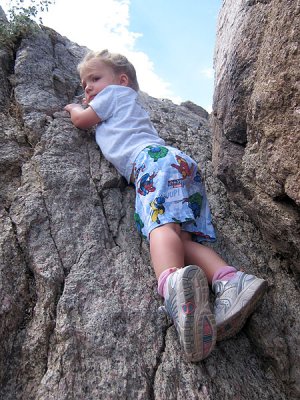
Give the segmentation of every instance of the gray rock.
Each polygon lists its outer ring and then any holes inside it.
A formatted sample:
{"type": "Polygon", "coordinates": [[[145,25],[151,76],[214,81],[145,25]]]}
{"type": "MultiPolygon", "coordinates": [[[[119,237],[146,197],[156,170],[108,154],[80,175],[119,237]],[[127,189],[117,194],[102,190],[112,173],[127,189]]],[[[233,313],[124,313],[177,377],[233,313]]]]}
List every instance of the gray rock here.
{"type": "Polygon", "coordinates": [[[231,195],[251,217],[283,256],[291,258],[290,268],[296,273],[300,272],[299,255],[299,209],[300,201],[299,178],[300,149],[299,112],[299,53],[298,49],[300,29],[299,16],[299,5],[295,2],[288,2],[282,13],[281,3],[277,1],[259,2],[237,2],[227,1],[220,14],[220,25],[216,48],[215,65],[217,78],[214,105],[214,149],[213,160],[216,172],[226,185],[231,195]]]}
{"type": "MultiPolygon", "coordinates": [[[[213,164],[215,172],[225,185],[228,196],[259,229],[267,258],[261,268],[270,269],[271,288],[268,294],[274,298],[268,305],[273,321],[271,330],[269,321],[263,320],[266,333],[262,339],[265,356],[271,357],[272,363],[276,368],[278,376],[283,376],[290,389],[290,396],[300,396],[299,341],[296,333],[299,329],[298,319],[293,316],[299,306],[297,298],[300,267],[299,258],[300,241],[299,222],[300,191],[299,186],[300,167],[299,92],[299,63],[300,11],[299,2],[261,1],[235,1],[227,0],[224,4],[220,14],[215,55],[215,74],[217,78],[215,91],[212,121],[213,131],[213,164]]],[[[256,253],[253,260],[258,265],[256,253]]],[[[249,248],[253,245],[249,236],[249,248]]]]}
{"type": "Polygon", "coordinates": [[[13,65],[12,58],[8,51],[4,50],[5,49],[0,49],[0,107],[4,107],[8,106],[11,87],[9,80],[7,78],[10,72],[13,65]]]}
{"type": "Polygon", "coordinates": [[[180,105],[185,107],[196,114],[206,119],[210,118],[209,117],[209,114],[205,109],[198,105],[197,105],[190,101],[186,101],[181,103],[182,104],[180,105]]]}
{"type": "MultiPolygon", "coordinates": [[[[7,400],[120,399],[269,399],[284,400],[297,398],[299,365],[298,331],[299,294],[290,267],[290,258],[284,258],[264,230],[257,226],[255,218],[232,195],[231,186],[227,187],[213,174],[211,140],[211,129],[206,119],[184,106],[177,106],[168,100],[160,101],[141,92],[141,98],[159,132],[169,144],[179,147],[195,158],[201,165],[219,238],[215,248],[230,262],[268,279],[270,287],[265,299],[239,335],[229,341],[218,343],[210,358],[195,364],[187,363],[181,353],[174,326],[157,311],[161,301],[156,290],[156,280],[150,264],[148,244],[139,237],[134,225],[134,191],[104,158],[95,144],[93,131],[86,132],[74,128],[67,113],[62,111],[64,104],[75,99],[80,92],[76,66],[86,50],[44,27],[41,32],[23,39],[16,53],[13,77],[5,70],[0,71],[4,80],[10,80],[9,108],[1,104],[0,159],[0,285],[0,397],[7,400]]],[[[267,204],[261,195],[259,205],[262,209],[267,204]]]]}

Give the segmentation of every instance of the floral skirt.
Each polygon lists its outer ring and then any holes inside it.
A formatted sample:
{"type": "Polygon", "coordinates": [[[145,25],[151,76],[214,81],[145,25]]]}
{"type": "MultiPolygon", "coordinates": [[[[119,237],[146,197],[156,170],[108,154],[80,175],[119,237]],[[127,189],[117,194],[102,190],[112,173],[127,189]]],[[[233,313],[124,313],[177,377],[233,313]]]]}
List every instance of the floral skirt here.
{"type": "Polygon", "coordinates": [[[148,239],[152,230],[168,223],[176,223],[180,224],[182,230],[192,233],[194,240],[199,242],[208,241],[215,241],[215,232],[212,224],[210,211],[203,181],[196,162],[191,158],[179,150],[169,146],[156,146],[147,147],[141,151],[134,162],[133,171],[136,191],[135,212],[134,218],[137,228],[142,235],[148,239]]]}

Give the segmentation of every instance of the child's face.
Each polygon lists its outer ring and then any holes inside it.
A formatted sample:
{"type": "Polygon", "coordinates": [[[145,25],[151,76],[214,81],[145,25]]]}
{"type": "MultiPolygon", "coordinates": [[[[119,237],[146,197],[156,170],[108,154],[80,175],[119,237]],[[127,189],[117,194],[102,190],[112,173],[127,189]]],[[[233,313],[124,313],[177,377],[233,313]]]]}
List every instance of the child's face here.
{"type": "Polygon", "coordinates": [[[85,93],[85,103],[87,104],[100,92],[106,87],[113,84],[117,85],[121,84],[120,81],[120,76],[117,75],[110,66],[107,65],[100,60],[95,58],[90,60],[86,65],[81,72],[81,80],[85,93]]]}

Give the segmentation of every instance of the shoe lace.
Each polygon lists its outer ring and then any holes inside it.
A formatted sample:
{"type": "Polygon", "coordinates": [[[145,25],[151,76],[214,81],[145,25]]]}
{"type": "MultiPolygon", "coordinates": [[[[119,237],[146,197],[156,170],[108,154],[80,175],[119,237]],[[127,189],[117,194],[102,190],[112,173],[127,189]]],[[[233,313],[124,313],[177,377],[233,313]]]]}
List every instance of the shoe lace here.
{"type": "Polygon", "coordinates": [[[217,298],[221,296],[224,291],[227,281],[216,281],[213,285],[213,291],[216,297],[217,298]]]}

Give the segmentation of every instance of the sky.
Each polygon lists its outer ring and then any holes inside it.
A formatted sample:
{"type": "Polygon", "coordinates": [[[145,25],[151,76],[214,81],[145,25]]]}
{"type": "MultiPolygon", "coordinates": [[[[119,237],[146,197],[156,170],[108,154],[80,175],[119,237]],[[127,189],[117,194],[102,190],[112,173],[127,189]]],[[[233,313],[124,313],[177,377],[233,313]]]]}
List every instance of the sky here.
{"type": "Polygon", "coordinates": [[[212,107],[214,77],[213,68],[213,58],[217,19],[222,0],[83,0],[79,1],[69,0],[55,0],[46,13],[42,14],[43,24],[52,28],[72,41],[96,51],[106,49],[124,54],[136,67],[140,89],[157,98],[167,98],[178,104],[185,101],[189,100],[201,106],[210,112],[212,107]]]}

